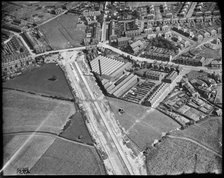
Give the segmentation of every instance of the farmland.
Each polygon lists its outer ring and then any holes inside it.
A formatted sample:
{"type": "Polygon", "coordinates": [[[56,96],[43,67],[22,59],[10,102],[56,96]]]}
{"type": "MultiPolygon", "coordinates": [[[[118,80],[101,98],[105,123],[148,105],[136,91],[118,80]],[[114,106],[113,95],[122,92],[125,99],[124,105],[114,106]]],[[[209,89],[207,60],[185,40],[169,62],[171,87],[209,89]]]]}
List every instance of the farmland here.
{"type": "Polygon", "coordinates": [[[65,77],[63,72],[59,67],[54,64],[44,64],[42,67],[31,70],[33,71],[28,71],[21,75],[11,80],[9,80],[4,83],[3,84],[3,88],[8,88],[17,89],[29,92],[37,93],[50,96],[55,96],[68,99],[72,99],[73,97],[68,85],[65,77]],[[55,80],[48,80],[52,78],[53,77],[55,77],[55,80]]]}
{"type": "Polygon", "coordinates": [[[194,173],[192,172],[201,173],[206,173],[215,171],[220,173],[222,168],[222,159],[219,157],[199,146],[191,142],[183,140],[170,138],[165,138],[160,144],[156,145],[156,148],[151,148],[147,157],[147,169],[149,175],[173,175],[187,173],[194,173]]]}
{"type": "Polygon", "coordinates": [[[180,125],[178,124],[173,120],[169,117],[156,110],[151,109],[135,104],[112,98],[109,98],[109,102],[116,119],[117,119],[120,125],[131,140],[138,146],[140,150],[144,150],[145,148],[149,146],[153,143],[155,139],[160,139],[162,135],[162,132],[167,132],[171,130],[173,130],[180,127],[180,125]],[[118,108],[122,108],[126,112],[121,115],[118,112],[118,108]]]}
{"type": "Polygon", "coordinates": [[[26,167],[31,168],[48,148],[53,142],[54,142],[55,138],[47,136],[39,135],[33,135],[29,136],[25,135],[26,136],[16,135],[4,148],[4,163],[10,159],[11,160],[9,165],[8,165],[4,171],[4,175],[13,175],[17,174],[17,168],[24,168],[26,167]],[[12,160],[11,161],[12,155],[13,154],[17,155],[12,160]],[[17,152],[18,148],[19,149],[21,150],[17,152]]]}
{"type": "Polygon", "coordinates": [[[84,122],[81,113],[75,114],[75,108],[73,103],[66,101],[53,99],[49,98],[17,91],[3,89],[3,116],[4,122],[3,126],[4,160],[4,164],[8,165],[4,170],[4,175],[17,175],[17,168],[28,167],[32,175],[33,174],[101,174],[105,174],[104,168],[94,146],[90,146],[74,142],[77,141],[93,145],[93,143],[84,122]],[[71,116],[71,124],[62,133],[62,130],[68,120],[69,116],[71,116]],[[56,136],[60,133],[63,138],[56,136]]]}
{"type": "Polygon", "coordinates": [[[185,137],[193,139],[202,144],[212,149],[221,154],[222,150],[222,148],[219,143],[221,140],[222,142],[222,118],[220,117],[210,117],[208,119],[196,124],[191,126],[186,129],[180,131],[176,131],[172,132],[172,135],[177,136],[185,137]]]}
{"type": "Polygon", "coordinates": [[[87,128],[85,124],[85,122],[80,112],[76,112],[72,117],[71,115],[71,122],[68,128],[61,134],[59,135],[61,136],[69,139],[72,140],[93,145],[93,142],[90,133],[89,133],[87,128]]]}
{"type": "Polygon", "coordinates": [[[39,30],[42,31],[50,45],[53,49],[62,49],[72,47],[79,47],[85,35],[85,26],[83,27],[77,27],[78,17],[78,16],[74,14],[69,13],[61,16],[39,27],[39,30]]]}
{"type": "Polygon", "coordinates": [[[35,131],[35,130],[52,132],[53,133],[58,134],[61,130],[67,121],[69,116],[75,113],[75,109],[73,103],[70,102],[57,100],[29,94],[22,92],[15,91],[11,90],[4,90],[3,95],[3,118],[4,122],[3,127],[3,132],[6,133],[10,132],[27,131],[35,131]]]}
{"type": "Polygon", "coordinates": [[[89,146],[85,146],[70,142],[66,142],[66,141],[60,139],[56,139],[55,141],[42,156],[38,161],[33,167],[31,170],[31,174],[46,175],[52,174],[61,175],[100,175],[105,174],[102,163],[101,163],[99,158],[94,147],[89,146]]]}

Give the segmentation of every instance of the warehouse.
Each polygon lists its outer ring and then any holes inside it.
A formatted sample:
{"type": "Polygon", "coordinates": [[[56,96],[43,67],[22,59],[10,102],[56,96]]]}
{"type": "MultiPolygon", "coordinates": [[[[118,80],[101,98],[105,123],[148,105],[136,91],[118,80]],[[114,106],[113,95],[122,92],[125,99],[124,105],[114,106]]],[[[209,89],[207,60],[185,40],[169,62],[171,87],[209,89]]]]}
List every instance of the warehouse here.
{"type": "Polygon", "coordinates": [[[163,82],[168,83],[172,83],[173,81],[177,76],[178,75],[176,71],[172,71],[169,75],[168,73],[168,77],[167,75],[163,80],[163,82]]]}
{"type": "Polygon", "coordinates": [[[90,62],[91,66],[93,71],[99,74],[100,74],[99,63],[100,63],[101,70],[102,74],[107,75],[109,75],[115,71],[123,65],[126,63],[110,58],[106,57],[100,55],[90,62]]]}
{"type": "Polygon", "coordinates": [[[164,77],[166,74],[158,71],[147,70],[149,71],[146,71],[145,76],[150,79],[155,80],[161,81],[164,77]]]}

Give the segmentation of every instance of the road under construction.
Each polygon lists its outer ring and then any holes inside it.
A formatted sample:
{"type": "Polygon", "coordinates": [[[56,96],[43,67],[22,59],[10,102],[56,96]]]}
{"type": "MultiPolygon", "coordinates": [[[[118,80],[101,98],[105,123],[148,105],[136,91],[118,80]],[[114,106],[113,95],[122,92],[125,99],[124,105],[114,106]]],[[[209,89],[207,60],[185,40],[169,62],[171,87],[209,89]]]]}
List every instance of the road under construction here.
{"type": "Polygon", "coordinates": [[[107,157],[104,161],[105,166],[109,174],[116,175],[147,175],[146,170],[144,164],[144,156],[142,155],[134,156],[132,150],[126,146],[123,142],[123,138],[122,133],[114,118],[112,112],[107,104],[107,102],[102,93],[98,92],[98,96],[95,92],[94,94],[93,88],[96,83],[95,81],[90,79],[91,75],[85,75],[82,73],[90,73],[88,66],[85,62],[84,55],[77,55],[78,52],[74,51],[74,54],[69,57],[64,56],[64,58],[59,64],[64,66],[64,69],[71,86],[80,100],[79,102],[82,107],[86,113],[88,119],[87,126],[96,141],[96,147],[106,153],[107,157]],[[85,69],[82,67],[86,65],[85,69]]]}

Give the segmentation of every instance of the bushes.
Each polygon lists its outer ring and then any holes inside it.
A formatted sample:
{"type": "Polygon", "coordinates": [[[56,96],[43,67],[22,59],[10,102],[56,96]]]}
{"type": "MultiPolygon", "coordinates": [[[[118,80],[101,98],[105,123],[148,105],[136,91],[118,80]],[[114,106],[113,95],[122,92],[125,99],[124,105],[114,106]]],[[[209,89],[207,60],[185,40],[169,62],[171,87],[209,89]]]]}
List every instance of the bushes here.
{"type": "Polygon", "coordinates": [[[165,48],[171,50],[176,51],[177,49],[173,43],[162,37],[155,37],[157,38],[153,38],[152,41],[151,45],[154,46],[161,48],[165,48]]]}

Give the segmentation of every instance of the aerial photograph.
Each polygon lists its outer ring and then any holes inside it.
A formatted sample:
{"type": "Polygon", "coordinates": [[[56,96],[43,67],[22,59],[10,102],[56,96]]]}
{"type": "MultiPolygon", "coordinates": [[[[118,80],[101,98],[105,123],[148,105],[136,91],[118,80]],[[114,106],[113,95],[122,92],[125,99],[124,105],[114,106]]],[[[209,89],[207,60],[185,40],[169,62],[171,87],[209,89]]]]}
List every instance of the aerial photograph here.
{"type": "Polygon", "coordinates": [[[205,174],[214,175],[222,175],[222,37],[220,3],[214,1],[208,2],[154,1],[1,1],[2,16],[1,25],[2,114],[2,162],[0,170],[0,176],[51,175],[185,175],[205,174]]]}

